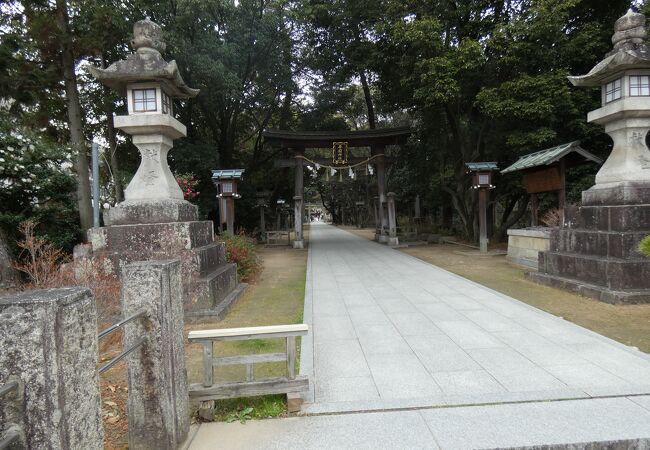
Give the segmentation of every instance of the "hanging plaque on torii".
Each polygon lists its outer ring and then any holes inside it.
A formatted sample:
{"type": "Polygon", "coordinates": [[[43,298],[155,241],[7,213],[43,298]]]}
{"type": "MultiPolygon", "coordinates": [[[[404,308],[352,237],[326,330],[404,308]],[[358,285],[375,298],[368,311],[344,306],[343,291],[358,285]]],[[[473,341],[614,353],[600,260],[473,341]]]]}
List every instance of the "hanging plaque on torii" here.
{"type": "Polygon", "coordinates": [[[347,164],[349,159],[349,155],[348,142],[333,142],[332,153],[332,160],[334,164],[339,165],[347,164]]]}

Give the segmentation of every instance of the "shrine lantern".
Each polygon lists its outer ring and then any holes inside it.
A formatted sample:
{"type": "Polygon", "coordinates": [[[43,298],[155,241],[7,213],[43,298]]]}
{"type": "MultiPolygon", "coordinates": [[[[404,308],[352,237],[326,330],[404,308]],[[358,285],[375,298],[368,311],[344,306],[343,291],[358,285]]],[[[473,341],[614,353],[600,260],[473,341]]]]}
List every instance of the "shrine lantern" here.
{"type": "Polygon", "coordinates": [[[498,169],[496,162],[474,162],[470,163],[466,163],[467,170],[472,176],[472,189],[492,189],[496,187],[492,183],[493,172],[498,169]]]}
{"type": "Polygon", "coordinates": [[[237,191],[237,182],[243,178],[244,169],[234,169],[230,170],[212,170],[212,179],[218,191],[217,198],[233,198],[237,199],[242,197],[237,191]]]}

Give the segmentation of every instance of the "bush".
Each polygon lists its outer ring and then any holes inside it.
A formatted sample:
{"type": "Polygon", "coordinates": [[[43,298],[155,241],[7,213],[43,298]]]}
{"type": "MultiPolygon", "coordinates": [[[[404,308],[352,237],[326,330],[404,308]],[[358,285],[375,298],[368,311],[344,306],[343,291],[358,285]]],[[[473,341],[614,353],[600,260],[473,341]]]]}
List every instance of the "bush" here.
{"type": "Polygon", "coordinates": [[[639,249],[638,247],[639,252],[646,256],[646,257],[650,257],[650,236],[646,236],[639,244],[639,249]]]}
{"type": "Polygon", "coordinates": [[[241,281],[247,282],[253,279],[261,267],[257,254],[254,240],[241,231],[239,234],[233,235],[229,233],[224,233],[217,238],[226,243],[226,255],[228,262],[232,262],[237,264],[237,269],[238,275],[241,281]]]}

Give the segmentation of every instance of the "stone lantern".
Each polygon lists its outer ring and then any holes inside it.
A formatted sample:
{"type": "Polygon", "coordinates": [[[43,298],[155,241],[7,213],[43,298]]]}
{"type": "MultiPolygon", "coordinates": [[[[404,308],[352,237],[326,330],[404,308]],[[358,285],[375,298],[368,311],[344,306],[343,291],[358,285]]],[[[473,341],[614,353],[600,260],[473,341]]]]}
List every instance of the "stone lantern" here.
{"type": "Polygon", "coordinates": [[[602,107],[588,113],[588,121],[602,125],[613,140],[613,150],[596,176],[596,184],[583,194],[583,201],[590,203],[606,204],[614,201],[621,204],[632,203],[650,203],[650,152],[646,144],[646,137],[650,128],[650,51],[645,42],[647,32],[645,26],[646,19],[644,15],[630,11],[615,22],[615,32],[612,38],[614,49],[586,75],[568,77],[573,85],[583,87],[601,87],[602,107]]]}
{"type": "Polygon", "coordinates": [[[538,282],[571,290],[609,303],[650,303],[650,261],[637,251],[641,239],[650,233],[650,152],[647,146],[647,136],[650,129],[650,50],[646,43],[645,16],[630,10],[617,20],[612,41],[615,47],[586,75],[568,77],[574,86],[601,87],[602,107],[588,113],[588,121],[604,126],[604,131],[613,139],[613,150],[595,177],[595,185],[582,193],[582,204],[576,213],[566,215],[564,224],[552,233],[550,239],[550,250],[539,253],[539,271],[528,276],[538,282]]]}
{"type": "Polygon", "coordinates": [[[123,264],[134,261],[179,258],[182,264],[185,316],[218,316],[223,314],[246,286],[238,282],[236,264],[226,262],[225,243],[215,241],[213,221],[198,221],[198,207],[185,200],[182,192],[168,165],[167,157],[174,140],[186,136],[186,127],[174,117],[174,100],[194,98],[199,91],[188,87],[184,82],[175,61],[166,62],[161,55],[165,48],[161,27],[146,18],[134,24],[133,53],[103,69],[89,66],[90,73],[99,81],[115,90],[126,98],[128,114],[114,116],[115,127],[130,135],[141,156],[140,165],[125,191],[125,200],[108,211],[104,217],[105,226],[89,230],[89,257],[99,259],[107,271],[119,272],[123,264]]]}
{"type": "Polygon", "coordinates": [[[166,46],[162,39],[161,27],[148,19],[136,23],[134,27],[134,37],[131,43],[136,52],[104,69],[89,67],[90,72],[99,81],[125,96],[127,100],[128,114],[115,116],[115,127],[130,135],[141,156],[140,166],[125,191],[125,201],[109,211],[104,218],[107,224],[123,224],[155,221],[160,222],[184,220],[196,220],[196,208],[185,200],[182,192],[168,166],[167,155],[173,145],[173,140],[186,136],[186,127],[173,116],[173,100],[193,98],[200,91],[188,87],[184,82],[174,61],[166,62],[161,55],[166,46]]]}

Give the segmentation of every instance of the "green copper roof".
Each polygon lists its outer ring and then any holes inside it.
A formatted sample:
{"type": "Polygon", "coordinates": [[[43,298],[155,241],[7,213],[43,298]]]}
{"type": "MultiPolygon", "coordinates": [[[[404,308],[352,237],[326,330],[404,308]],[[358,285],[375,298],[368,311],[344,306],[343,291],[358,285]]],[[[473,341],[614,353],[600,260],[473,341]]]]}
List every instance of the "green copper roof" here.
{"type": "Polygon", "coordinates": [[[575,141],[522,156],[512,165],[501,171],[501,173],[506,173],[533,168],[540,166],[547,166],[557,162],[564,157],[573,152],[575,152],[584,157],[586,161],[592,161],[601,164],[602,160],[580,147],[580,141],[575,141]]]}
{"type": "Polygon", "coordinates": [[[498,170],[498,167],[496,162],[471,162],[465,164],[468,170],[472,172],[484,170],[498,170]]]}
{"type": "Polygon", "coordinates": [[[243,169],[230,169],[226,170],[212,170],[212,180],[229,179],[241,179],[245,170],[243,169]]]}

